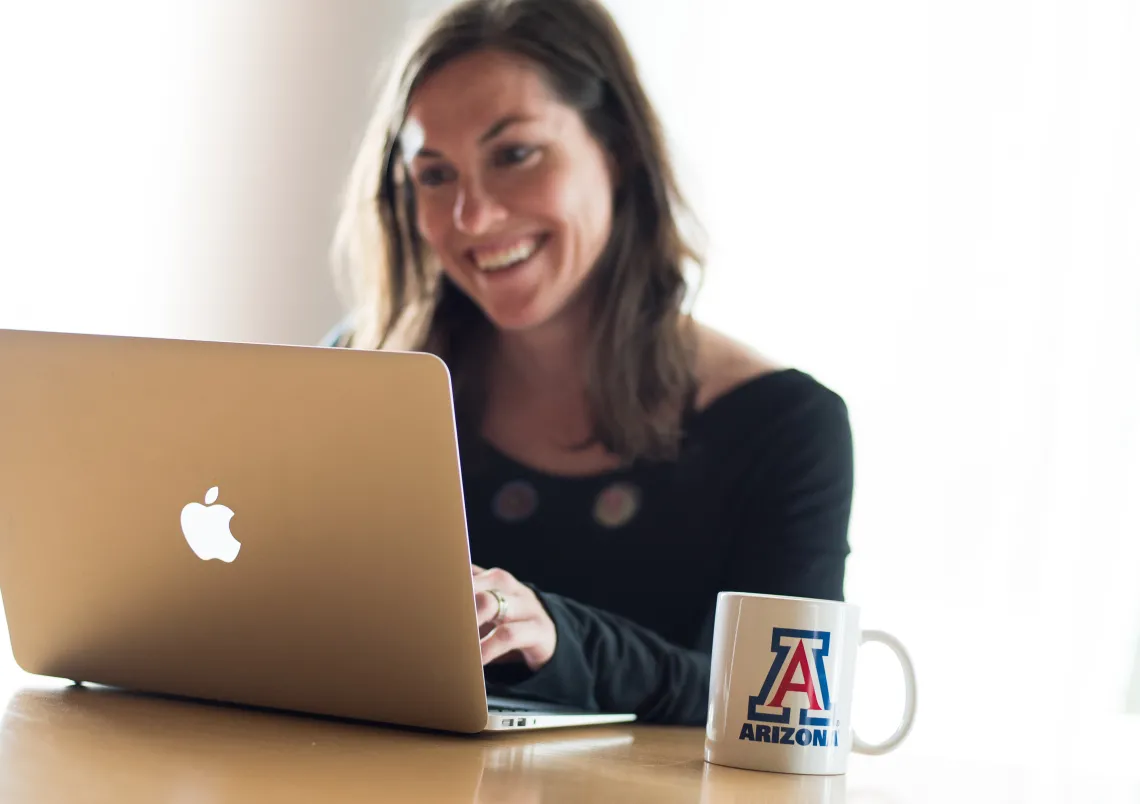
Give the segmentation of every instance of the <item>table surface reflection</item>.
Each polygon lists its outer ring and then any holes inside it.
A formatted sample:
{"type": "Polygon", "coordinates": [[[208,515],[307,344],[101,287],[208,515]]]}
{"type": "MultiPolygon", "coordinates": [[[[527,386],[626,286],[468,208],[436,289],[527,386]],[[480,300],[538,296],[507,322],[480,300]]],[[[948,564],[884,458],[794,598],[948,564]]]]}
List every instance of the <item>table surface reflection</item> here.
{"type": "Polygon", "coordinates": [[[250,801],[351,801],[547,803],[568,802],[854,802],[1021,801],[1140,802],[1140,777],[1106,779],[1098,775],[1057,775],[971,762],[969,754],[954,758],[908,758],[903,751],[886,757],[853,757],[846,777],[808,777],[760,773],[707,765],[702,759],[703,729],[629,725],[478,736],[455,736],[137,694],[99,688],[25,687],[12,693],[0,719],[0,801],[10,804],[29,802],[171,802],[175,804],[250,801]]]}

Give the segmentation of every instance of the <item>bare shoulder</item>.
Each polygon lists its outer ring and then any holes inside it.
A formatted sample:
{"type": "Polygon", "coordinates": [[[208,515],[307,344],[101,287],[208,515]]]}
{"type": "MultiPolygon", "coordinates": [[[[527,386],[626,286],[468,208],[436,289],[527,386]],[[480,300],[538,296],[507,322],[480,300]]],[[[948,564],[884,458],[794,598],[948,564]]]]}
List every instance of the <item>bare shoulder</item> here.
{"type": "Polygon", "coordinates": [[[722,395],[753,379],[785,368],[746,345],[704,324],[695,322],[696,342],[695,371],[697,384],[696,409],[702,410],[722,395]]]}

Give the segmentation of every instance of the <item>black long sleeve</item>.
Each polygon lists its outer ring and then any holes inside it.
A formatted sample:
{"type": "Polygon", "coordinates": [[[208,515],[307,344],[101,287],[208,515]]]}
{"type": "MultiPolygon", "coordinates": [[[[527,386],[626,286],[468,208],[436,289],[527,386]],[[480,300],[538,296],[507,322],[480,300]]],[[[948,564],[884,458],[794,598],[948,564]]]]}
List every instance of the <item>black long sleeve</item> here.
{"type": "MultiPolygon", "coordinates": [[[[692,439],[677,465],[632,471],[626,476],[608,478],[602,487],[640,488],[641,507],[636,518],[620,528],[606,528],[605,543],[555,527],[520,531],[526,541],[473,535],[473,550],[532,584],[557,626],[558,644],[551,662],[533,674],[515,664],[486,667],[488,685],[497,691],[602,711],[631,711],[647,722],[703,724],[706,716],[715,593],[728,590],[842,600],[853,483],[853,446],[847,410],[841,398],[800,372],[782,372],[757,379],[714,403],[692,423],[692,439]]],[[[526,478],[538,500],[560,509],[597,498],[579,493],[590,486],[577,479],[531,476],[526,478]]],[[[511,529],[498,526],[500,537],[511,529]]]]}

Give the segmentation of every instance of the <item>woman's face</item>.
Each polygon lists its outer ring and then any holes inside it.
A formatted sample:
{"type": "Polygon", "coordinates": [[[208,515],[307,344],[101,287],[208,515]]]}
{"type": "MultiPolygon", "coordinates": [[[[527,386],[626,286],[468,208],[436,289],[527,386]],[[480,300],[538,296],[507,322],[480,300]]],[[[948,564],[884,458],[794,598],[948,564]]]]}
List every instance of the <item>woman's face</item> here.
{"type": "Polygon", "coordinates": [[[524,58],[488,50],[452,60],[424,82],[412,96],[402,142],[416,196],[418,230],[436,254],[449,278],[476,302],[499,329],[531,329],[556,318],[576,296],[606,244],[611,228],[613,180],[611,159],[587,129],[577,110],[565,105],[548,89],[540,73],[524,58]]]}

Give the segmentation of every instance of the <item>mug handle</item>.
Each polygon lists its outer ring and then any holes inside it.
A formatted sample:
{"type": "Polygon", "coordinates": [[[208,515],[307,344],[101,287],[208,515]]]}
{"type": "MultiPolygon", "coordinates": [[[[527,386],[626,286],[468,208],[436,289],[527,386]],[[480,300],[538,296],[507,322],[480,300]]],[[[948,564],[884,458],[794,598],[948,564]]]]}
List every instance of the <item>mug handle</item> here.
{"type": "Polygon", "coordinates": [[[862,631],[860,645],[869,642],[879,642],[891,649],[901,664],[906,687],[904,709],[901,723],[886,741],[879,743],[868,743],[860,739],[853,729],[851,733],[852,739],[852,750],[858,753],[872,755],[880,755],[892,751],[904,740],[912,727],[915,715],[917,692],[914,668],[908,653],[899,640],[890,634],[883,631],[873,630],[862,631]]]}

